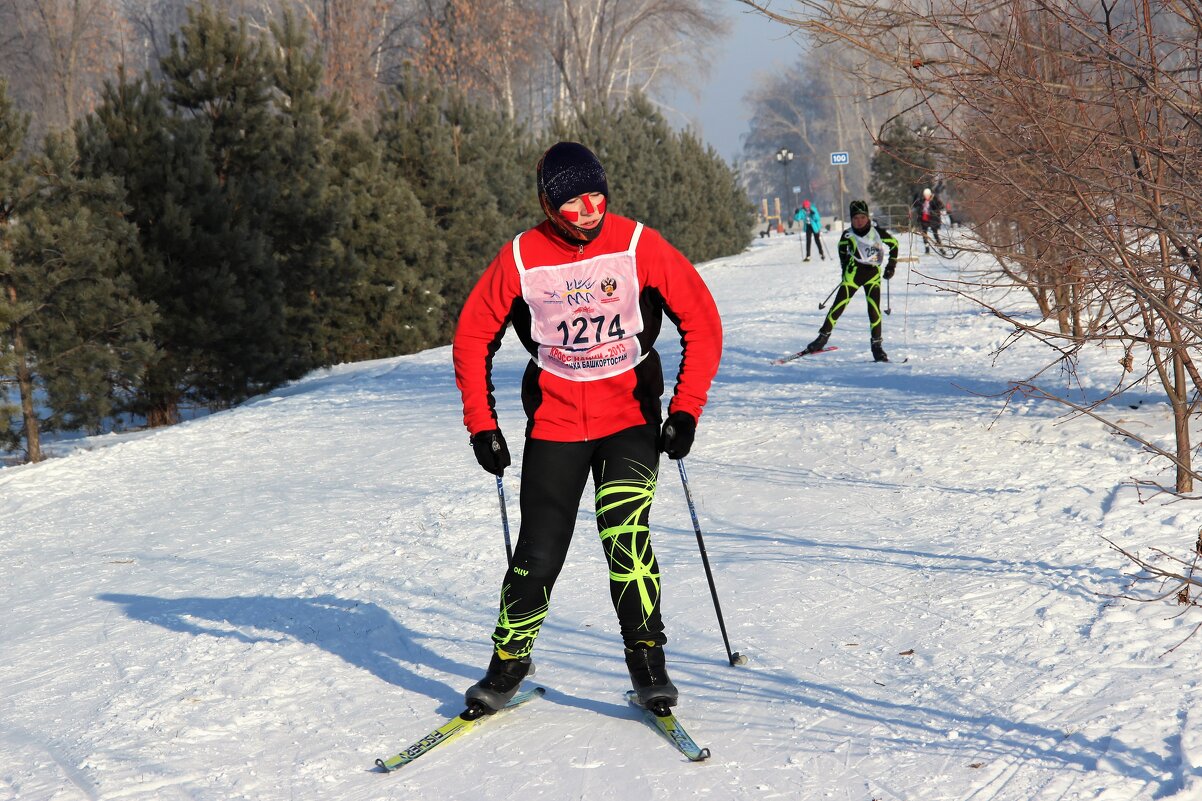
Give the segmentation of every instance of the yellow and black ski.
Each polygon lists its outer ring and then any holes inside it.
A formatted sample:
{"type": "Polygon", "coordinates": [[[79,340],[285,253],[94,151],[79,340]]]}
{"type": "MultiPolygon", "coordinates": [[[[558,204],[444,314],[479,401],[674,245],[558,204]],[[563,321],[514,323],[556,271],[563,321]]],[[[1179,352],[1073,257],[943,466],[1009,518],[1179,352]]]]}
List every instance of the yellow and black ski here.
{"type": "MultiPolygon", "coordinates": [[[[482,720],[496,716],[487,714],[482,708],[473,706],[448,721],[396,755],[386,759],[376,759],[376,765],[384,772],[389,772],[399,769],[432,750],[466,733],[482,720]]],[[[515,695],[499,713],[518,706],[545,694],[545,687],[536,687],[515,695]]]]}
{"type": "Polygon", "coordinates": [[[700,747],[685,730],[668,705],[645,707],[639,702],[637,694],[634,690],[627,690],[626,697],[630,703],[644,712],[644,718],[662,734],[683,754],[691,761],[702,761],[710,757],[710,749],[700,747]]]}

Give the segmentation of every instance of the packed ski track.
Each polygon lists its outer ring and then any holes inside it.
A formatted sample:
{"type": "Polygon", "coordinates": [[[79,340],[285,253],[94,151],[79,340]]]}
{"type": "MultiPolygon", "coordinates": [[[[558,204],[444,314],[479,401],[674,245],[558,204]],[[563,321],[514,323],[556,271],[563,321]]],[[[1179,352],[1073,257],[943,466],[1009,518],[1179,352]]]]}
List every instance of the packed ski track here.
{"type": "MultiPolygon", "coordinates": [[[[479,724],[473,731],[391,774],[376,773],[374,760],[397,753],[462,709],[462,692],[486,666],[505,552],[495,483],[471,458],[447,349],[327,369],[242,406],[167,429],[60,442],[51,461],[0,469],[0,598],[0,799],[31,801],[290,799],[793,799],[973,801],[1202,799],[1202,740],[1196,664],[1202,637],[1181,644],[1199,620],[1171,604],[1125,601],[1135,570],[1106,540],[1149,556],[1153,546],[1186,557],[1200,524],[1192,505],[1138,497],[1131,478],[1171,479],[1133,444],[1052,405],[999,394],[1046,363],[1047,351],[1030,342],[999,352],[1006,326],[931,280],[968,278],[983,264],[967,252],[952,261],[921,254],[903,237],[903,262],[889,289],[884,341],[893,363],[872,363],[862,294],[854,298],[830,340],[837,350],[773,366],[813,337],[839,273],[833,261],[801,263],[798,237],[771,237],[740,255],[700,265],[724,315],[726,356],[686,465],[731,643],[750,663],[729,666],[675,462],[663,461],[652,523],[664,580],[669,664],[681,694],[678,718],[711,758],[691,764],[623,699],[628,685],[588,498],[534,658],[546,696],[479,724]]],[[[525,357],[511,336],[496,358],[498,416],[516,452],[524,425],[517,390],[525,357]]],[[[1172,418],[1151,387],[1104,407],[1142,433],[1168,443],[1172,418]]],[[[1118,380],[1117,351],[1087,355],[1094,390],[1118,380]]],[[[505,478],[510,523],[517,534],[519,458],[505,478]]],[[[660,338],[666,366],[678,355],[670,326],[660,338]]],[[[1072,378],[1053,371],[1041,380],[1070,393],[1072,378]]],[[[1022,307],[1022,296],[997,294],[995,302],[1022,307]]]]}

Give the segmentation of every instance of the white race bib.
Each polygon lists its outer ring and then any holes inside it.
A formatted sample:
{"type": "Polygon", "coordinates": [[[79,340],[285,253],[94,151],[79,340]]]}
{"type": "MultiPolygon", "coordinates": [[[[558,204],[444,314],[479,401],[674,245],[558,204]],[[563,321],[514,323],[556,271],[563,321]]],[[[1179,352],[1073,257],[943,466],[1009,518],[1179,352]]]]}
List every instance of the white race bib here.
{"type": "Polygon", "coordinates": [[[531,311],[531,336],[538,345],[537,361],[541,368],[561,377],[576,381],[592,381],[617,375],[633,368],[641,358],[637,335],[643,331],[635,250],[642,228],[641,222],[636,227],[629,249],[625,252],[604,254],[583,261],[525,269],[521,260],[518,236],[513,244],[524,299],[531,311]]]}

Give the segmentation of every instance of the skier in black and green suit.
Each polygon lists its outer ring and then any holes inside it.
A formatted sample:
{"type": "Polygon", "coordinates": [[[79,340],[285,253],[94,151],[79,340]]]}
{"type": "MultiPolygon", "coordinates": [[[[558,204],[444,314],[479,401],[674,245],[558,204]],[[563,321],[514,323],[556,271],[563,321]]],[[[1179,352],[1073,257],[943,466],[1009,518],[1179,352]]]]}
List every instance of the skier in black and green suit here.
{"type": "Polygon", "coordinates": [[[850,203],[851,227],[845,230],[838,243],[837,250],[842,272],[842,281],[836,292],[834,301],[816,339],[805,348],[804,353],[813,353],[824,349],[837,321],[858,290],[864,287],[871,330],[871,348],[875,362],[885,362],[889,359],[883,348],[882,321],[880,305],[882,267],[884,280],[890,280],[894,275],[899,249],[897,239],[883,227],[872,224],[866,200],[855,200],[850,203]]]}

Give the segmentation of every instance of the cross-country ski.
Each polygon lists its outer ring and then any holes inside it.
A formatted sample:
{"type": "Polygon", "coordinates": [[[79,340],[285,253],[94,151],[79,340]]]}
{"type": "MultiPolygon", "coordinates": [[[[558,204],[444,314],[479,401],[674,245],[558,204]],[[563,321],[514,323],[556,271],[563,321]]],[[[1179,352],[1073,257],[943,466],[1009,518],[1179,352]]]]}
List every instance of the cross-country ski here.
{"type": "Polygon", "coordinates": [[[644,719],[658,731],[679,751],[691,761],[696,762],[710,758],[710,750],[699,746],[686,731],[671,709],[665,704],[654,704],[650,707],[644,705],[639,701],[637,693],[631,690],[626,692],[626,698],[629,703],[642,711],[644,719]]]}
{"type": "Polygon", "coordinates": [[[804,350],[798,351],[790,355],[773,360],[773,364],[779,365],[788,363],[807,356],[838,350],[836,346],[828,346],[814,351],[804,350]]]}
{"type": "Polygon", "coordinates": [[[382,772],[391,772],[405,766],[439,746],[443,746],[466,733],[481,723],[536,698],[542,697],[545,693],[545,687],[536,687],[518,694],[506,704],[504,709],[490,715],[477,706],[471,707],[448,721],[394,756],[376,760],[376,765],[382,772]]]}

